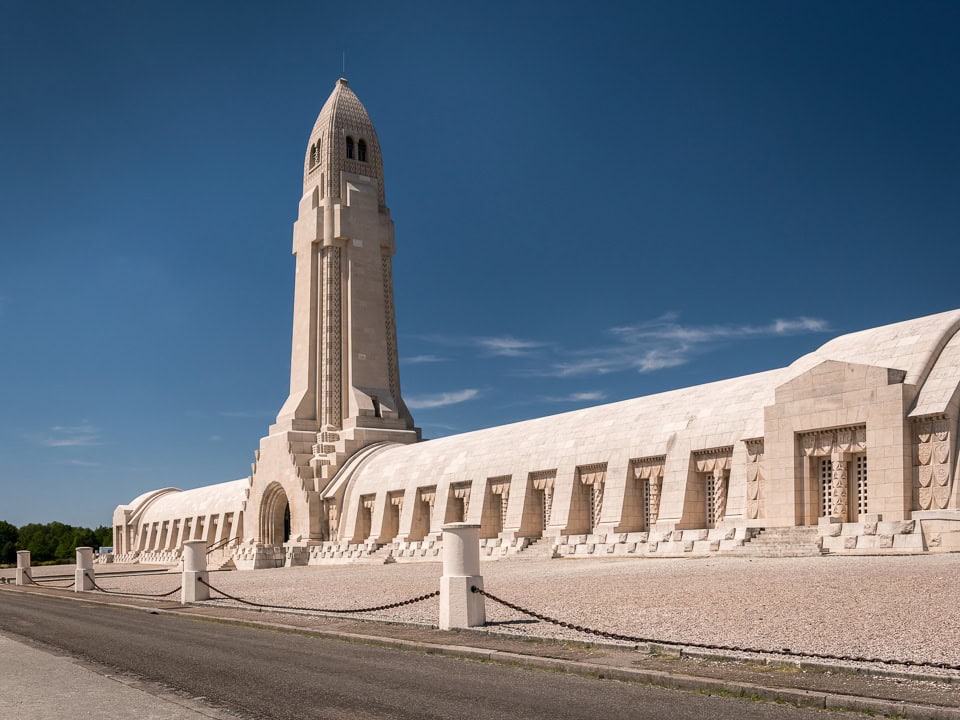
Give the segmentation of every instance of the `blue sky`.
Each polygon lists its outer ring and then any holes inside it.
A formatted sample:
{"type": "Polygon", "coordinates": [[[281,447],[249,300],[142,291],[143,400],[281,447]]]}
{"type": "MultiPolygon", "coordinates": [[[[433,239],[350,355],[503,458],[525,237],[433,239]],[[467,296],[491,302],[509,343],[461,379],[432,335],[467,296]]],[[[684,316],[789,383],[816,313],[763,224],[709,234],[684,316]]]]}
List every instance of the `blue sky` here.
{"type": "Polygon", "coordinates": [[[375,121],[384,153],[387,198],[398,232],[394,272],[403,393],[426,437],[435,437],[782,366],[837,334],[956,308],[960,223],[960,5],[943,2],[649,2],[366,3],[350,6],[325,2],[83,3],[0,2],[0,520],[109,524],[114,506],[157,486],[191,487],[243,477],[288,388],[293,272],[291,242],[307,136],[346,59],[346,76],[375,121]]]}

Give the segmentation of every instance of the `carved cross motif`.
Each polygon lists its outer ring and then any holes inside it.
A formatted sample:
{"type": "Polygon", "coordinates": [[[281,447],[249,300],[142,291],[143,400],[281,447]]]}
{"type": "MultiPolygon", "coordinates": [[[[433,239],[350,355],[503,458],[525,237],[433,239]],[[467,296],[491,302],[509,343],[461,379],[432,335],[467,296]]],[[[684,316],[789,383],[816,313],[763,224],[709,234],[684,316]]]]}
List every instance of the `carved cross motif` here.
{"type": "Polygon", "coordinates": [[[831,516],[843,521],[847,519],[848,502],[847,463],[842,452],[838,450],[832,454],[832,480],[831,484],[832,494],[832,507],[831,516]]]}
{"type": "Polygon", "coordinates": [[[719,520],[723,518],[725,514],[725,508],[727,497],[727,478],[723,471],[715,472],[714,493],[715,520],[719,520]]]}
{"type": "Polygon", "coordinates": [[[662,477],[654,477],[649,480],[648,490],[649,492],[649,522],[651,526],[658,521],[659,510],[661,491],[662,477]]]}

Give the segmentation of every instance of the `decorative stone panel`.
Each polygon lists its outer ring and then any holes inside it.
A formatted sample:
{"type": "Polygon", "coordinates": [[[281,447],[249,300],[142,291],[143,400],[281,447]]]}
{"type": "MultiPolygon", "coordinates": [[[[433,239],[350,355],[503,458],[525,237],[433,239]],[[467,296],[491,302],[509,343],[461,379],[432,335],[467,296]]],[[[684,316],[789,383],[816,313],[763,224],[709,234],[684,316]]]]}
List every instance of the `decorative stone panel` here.
{"type": "MultiPolygon", "coordinates": [[[[866,425],[859,425],[808,432],[800,434],[800,445],[805,457],[829,457],[831,461],[830,501],[832,517],[844,520],[848,517],[849,500],[848,493],[848,462],[853,455],[866,452],[866,425]]],[[[864,490],[867,479],[863,476],[864,490]]]]}
{"type": "Polygon", "coordinates": [[[322,262],[322,283],[325,293],[321,301],[323,315],[322,330],[322,364],[323,372],[321,417],[325,430],[337,430],[341,427],[342,419],[341,399],[342,395],[341,379],[342,371],[342,341],[341,337],[342,321],[341,296],[341,249],[335,245],[323,249],[322,262]]]}
{"type": "MultiPolygon", "coordinates": [[[[399,403],[400,393],[399,370],[398,359],[396,355],[397,343],[393,285],[392,284],[392,259],[388,251],[384,251],[382,257],[382,284],[384,303],[384,308],[388,379],[389,387],[395,403],[399,403]]],[[[400,413],[400,408],[395,406],[393,409],[400,413]]]]}
{"type": "Polygon", "coordinates": [[[645,498],[646,505],[645,510],[647,528],[657,522],[659,515],[659,509],[665,462],[665,455],[660,455],[633,459],[630,462],[634,478],[638,481],[647,480],[647,494],[645,498]]]}
{"type": "Polygon", "coordinates": [[[403,504],[404,498],[404,491],[396,491],[389,494],[389,500],[391,505],[398,508],[398,512],[402,513],[403,504]]]}
{"type": "Polygon", "coordinates": [[[507,511],[510,489],[511,475],[490,478],[488,481],[493,495],[500,497],[500,529],[506,528],[507,511]]]}
{"type": "Polygon", "coordinates": [[[715,521],[723,518],[725,514],[727,493],[727,484],[726,479],[732,463],[733,446],[721,447],[694,451],[693,455],[697,472],[706,476],[709,484],[712,478],[712,497],[707,497],[708,516],[712,515],[715,521]]]}
{"type": "Polygon", "coordinates": [[[800,434],[801,450],[806,457],[830,457],[838,452],[851,454],[864,452],[867,448],[866,439],[866,425],[808,432],[800,434]]]}
{"type": "Polygon", "coordinates": [[[543,521],[543,528],[546,529],[549,525],[551,516],[553,495],[556,476],[556,469],[552,470],[538,471],[530,473],[529,479],[535,490],[543,492],[543,505],[542,509],[543,521]]]}
{"type": "Polygon", "coordinates": [[[590,489],[590,527],[594,529],[598,526],[602,511],[605,480],[607,469],[607,463],[598,463],[577,467],[577,474],[582,485],[590,489]]]}
{"type": "Polygon", "coordinates": [[[914,447],[914,509],[927,510],[945,509],[948,505],[951,491],[950,452],[951,439],[948,419],[942,415],[919,418],[913,423],[914,447]]]}
{"type": "Polygon", "coordinates": [[[760,514],[760,505],[762,478],[761,462],[764,454],[764,438],[754,438],[744,440],[747,452],[746,463],[746,479],[747,513],[748,519],[757,519],[760,514]]]}
{"type": "Polygon", "coordinates": [[[463,502],[463,520],[466,521],[469,511],[469,507],[472,483],[460,483],[451,486],[451,492],[453,497],[463,502]]]}
{"type": "Polygon", "coordinates": [[[325,501],[327,512],[327,516],[329,531],[329,536],[331,539],[338,536],[339,512],[337,501],[331,498],[325,501]]]}
{"type": "Polygon", "coordinates": [[[412,523],[411,532],[417,536],[426,535],[432,531],[433,514],[436,496],[436,486],[431,486],[427,487],[422,487],[417,489],[417,502],[412,523]]]}

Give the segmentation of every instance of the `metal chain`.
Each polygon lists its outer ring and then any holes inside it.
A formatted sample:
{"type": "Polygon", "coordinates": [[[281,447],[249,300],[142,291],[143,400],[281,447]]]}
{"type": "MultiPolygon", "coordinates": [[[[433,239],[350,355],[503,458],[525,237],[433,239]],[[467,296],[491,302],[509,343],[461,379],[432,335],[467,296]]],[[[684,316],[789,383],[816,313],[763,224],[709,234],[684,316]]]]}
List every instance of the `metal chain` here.
{"type": "Polygon", "coordinates": [[[765,655],[783,655],[791,657],[847,662],[872,663],[951,670],[960,672],[960,665],[955,665],[944,662],[933,662],[819,653],[796,651],[789,648],[782,648],[778,650],[705,643],[672,641],[619,634],[595,629],[558,620],[527,609],[493,595],[475,586],[471,586],[471,591],[513,610],[550,624],[609,639],[639,644],[651,644],[714,650],[741,652],[765,655]]]}
{"type": "Polygon", "coordinates": [[[70,589],[76,584],[75,580],[69,584],[64,586],[53,585],[47,584],[52,581],[41,579],[36,580],[30,576],[26,576],[30,583],[39,587],[48,587],[56,589],[70,589]]]}
{"type": "Polygon", "coordinates": [[[89,575],[87,575],[93,585],[94,589],[107,594],[123,595],[128,596],[150,598],[164,598],[174,594],[182,589],[182,585],[166,593],[160,594],[156,594],[138,593],[104,589],[98,585],[93,577],[89,575]]]}
{"type": "Polygon", "coordinates": [[[396,608],[421,602],[440,595],[440,591],[436,591],[409,599],[393,603],[372,607],[349,609],[337,609],[265,604],[239,598],[214,587],[201,578],[197,580],[210,589],[226,598],[243,604],[260,608],[287,610],[295,610],[335,614],[355,614],[396,608]]]}

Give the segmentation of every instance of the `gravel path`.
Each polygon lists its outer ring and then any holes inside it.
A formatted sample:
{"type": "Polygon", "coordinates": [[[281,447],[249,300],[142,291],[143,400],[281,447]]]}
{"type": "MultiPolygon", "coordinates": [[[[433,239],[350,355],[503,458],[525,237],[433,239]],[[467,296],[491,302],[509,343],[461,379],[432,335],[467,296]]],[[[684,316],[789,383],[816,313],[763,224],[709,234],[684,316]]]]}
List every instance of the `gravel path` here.
{"type": "MultiPolygon", "coordinates": [[[[486,591],[549,616],[601,630],[673,641],[693,642],[848,655],[875,656],[960,665],[960,554],[918,556],[761,559],[721,558],[699,559],[504,561],[482,563],[486,591]]],[[[351,608],[396,602],[438,589],[439,563],[386,565],[358,564],[210,574],[210,585],[240,598],[263,603],[306,607],[351,608]]],[[[590,640],[589,636],[533,620],[488,600],[486,606],[489,629],[528,636],[590,640]]],[[[106,589],[144,593],[163,593],[179,585],[179,574],[112,578],[101,576],[98,583],[106,589]]],[[[376,619],[436,624],[439,602],[434,598],[417,604],[369,614],[376,619]]],[[[72,567],[38,568],[35,577],[72,571],[72,567]]],[[[112,572],[145,566],[97,566],[97,572],[112,572]]],[[[218,604],[237,605],[231,601],[214,601],[218,604]]]]}

